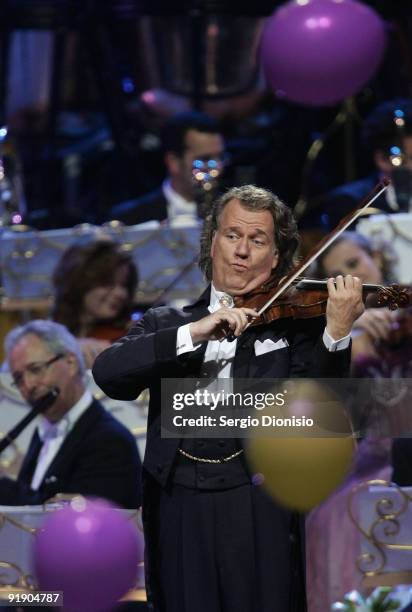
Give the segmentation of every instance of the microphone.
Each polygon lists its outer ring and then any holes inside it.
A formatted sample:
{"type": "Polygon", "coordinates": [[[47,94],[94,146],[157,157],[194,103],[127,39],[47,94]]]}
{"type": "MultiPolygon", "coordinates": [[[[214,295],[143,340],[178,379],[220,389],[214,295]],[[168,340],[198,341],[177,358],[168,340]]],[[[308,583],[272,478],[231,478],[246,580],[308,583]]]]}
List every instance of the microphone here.
{"type": "Polygon", "coordinates": [[[0,453],[7,448],[35,417],[49,408],[54,402],[61,391],[56,387],[52,387],[46,394],[35,401],[32,406],[32,410],[13,428],[10,430],[0,442],[0,453]]]}

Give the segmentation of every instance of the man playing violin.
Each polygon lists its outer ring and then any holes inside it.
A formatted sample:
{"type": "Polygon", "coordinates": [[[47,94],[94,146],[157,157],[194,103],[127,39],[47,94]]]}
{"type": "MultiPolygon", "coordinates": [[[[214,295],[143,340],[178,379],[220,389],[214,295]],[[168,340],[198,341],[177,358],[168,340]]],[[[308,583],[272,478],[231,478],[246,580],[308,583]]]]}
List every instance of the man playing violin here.
{"type": "Polygon", "coordinates": [[[270,192],[254,186],[232,188],[216,202],[205,224],[201,241],[200,266],[210,284],[196,303],[181,310],[165,307],[150,309],[130,333],[97,357],[93,371],[96,381],[108,395],[120,399],[134,399],[145,387],[150,389],[149,423],[144,468],[144,492],[143,513],[147,553],[146,565],[148,598],[153,610],[160,612],[302,612],[305,608],[303,554],[300,522],[295,513],[277,505],[251,477],[240,441],[235,439],[170,439],[160,437],[160,379],[170,377],[277,378],[300,377],[339,377],[347,375],[350,359],[350,332],[354,321],[364,311],[360,280],[350,275],[329,280],[326,318],[306,319],[279,319],[267,325],[248,326],[257,313],[252,307],[234,307],[233,298],[246,296],[268,281],[275,284],[291,270],[298,241],[296,225],[289,208],[270,192]]]}

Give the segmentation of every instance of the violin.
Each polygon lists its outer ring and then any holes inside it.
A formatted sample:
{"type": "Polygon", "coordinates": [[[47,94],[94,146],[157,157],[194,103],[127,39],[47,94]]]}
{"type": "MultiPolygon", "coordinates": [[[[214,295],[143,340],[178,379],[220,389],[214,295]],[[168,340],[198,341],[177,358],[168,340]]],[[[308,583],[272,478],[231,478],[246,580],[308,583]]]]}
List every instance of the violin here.
{"type": "MultiPolygon", "coordinates": [[[[266,324],[283,317],[304,318],[318,317],[325,314],[328,295],[326,281],[302,280],[302,274],[336,239],[342,233],[387,189],[390,183],[389,179],[384,178],[382,182],[378,183],[358,207],[343,218],[335,229],[326,236],[322,240],[289,275],[277,282],[273,278],[268,280],[264,285],[256,289],[249,294],[235,297],[235,306],[253,308],[258,311],[257,317],[249,320],[248,326],[266,324]]],[[[411,305],[411,296],[409,288],[396,285],[386,287],[364,284],[365,293],[373,292],[377,294],[377,304],[368,304],[388,307],[393,310],[411,305]]],[[[231,334],[227,335],[227,330],[223,330],[227,339],[231,341],[236,338],[231,334]]]]}
{"type": "MultiPolygon", "coordinates": [[[[253,308],[258,311],[259,315],[250,321],[250,326],[267,324],[281,318],[288,317],[295,319],[302,319],[318,317],[324,315],[326,311],[328,296],[327,281],[302,278],[295,281],[281,296],[265,308],[269,296],[276,288],[268,289],[264,286],[245,296],[238,296],[234,298],[235,306],[253,308]]],[[[392,310],[408,307],[412,302],[412,291],[411,287],[394,284],[390,286],[384,286],[365,283],[362,287],[364,299],[369,307],[386,307],[392,310]]]]}

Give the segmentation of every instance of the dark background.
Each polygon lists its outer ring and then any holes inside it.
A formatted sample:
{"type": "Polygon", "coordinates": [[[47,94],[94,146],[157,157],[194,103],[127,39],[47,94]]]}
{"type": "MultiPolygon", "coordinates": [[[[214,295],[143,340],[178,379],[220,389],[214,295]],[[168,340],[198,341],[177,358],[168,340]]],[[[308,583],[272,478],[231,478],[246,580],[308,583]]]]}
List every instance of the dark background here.
{"type": "Polygon", "coordinates": [[[278,100],[264,87],[256,57],[247,51],[247,45],[256,38],[260,25],[282,2],[262,0],[242,4],[234,0],[178,0],[172,3],[158,0],[2,0],[0,11],[0,123],[8,125],[13,154],[20,160],[28,212],[25,221],[40,229],[67,226],[80,222],[100,223],[109,220],[111,205],[144,193],[158,185],[164,176],[159,131],[165,119],[175,111],[192,107],[207,111],[219,119],[231,159],[225,175],[224,186],[252,182],[271,189],[294,207],[301,196],[309,202],[309,213],[300,221],[302,228],[320,226],[322,222],[315,206],[318,197],[340,184],[365,175],[372,169],[371,160],[360,150],[359,135],[363,119],[379,102],[396,97],[409,97],[412,78],[412,25],[409,2],[366,1],[387,21],[388,43],[384,59],[375,78],[350,101],[331,107],[309,107],[278,100]],[[13,59],[12,45],[15,31],[49,32],[47,95],[40,104],[12,105],[11,82],[25,88],[25,81],[46,58],[40,49],[38,63],[30,53],[17,64],[13,59]],[[215,65],[219,77],[216,92],[205,91],[203,78],[210,61],[203,43],[206,28],[217,21],[221,38],[215,65]],[[307,162],[308,148],[321,135],[326,136],[324,146],[313,162],[307,162]],[[343,107],[347,112],[345,124],[337,126],[332,122],[343,107]],[[181,54],[178,62],[173,54],[175,44],[180,45],[181,54]]]}

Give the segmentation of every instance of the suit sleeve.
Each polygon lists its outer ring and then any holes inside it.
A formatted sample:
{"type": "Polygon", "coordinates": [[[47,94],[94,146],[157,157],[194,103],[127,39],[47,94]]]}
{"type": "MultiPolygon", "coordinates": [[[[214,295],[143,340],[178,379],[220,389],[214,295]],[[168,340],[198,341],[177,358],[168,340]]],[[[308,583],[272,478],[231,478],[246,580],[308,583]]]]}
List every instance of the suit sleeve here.
{"type": "Polygon", "coordinates": [[[32,490],[27,484],[7,477],[2,477],[0,480],[0,505],[20,506],[21,505],[38,505],[45,501],[44,497],[37,491],[32,490]]]}
{"type": "Polygon", "coordinates": [[[87,444],[82,443],[75,454],[75,458],[68,460],[59,474],[60,478],[56,483],[42,484],[38,490],[31,489],[29,485],[21,480],[15,480],[5,477],[0,479],[0,505],[37,505],[43,503],[58,493],[75,494],[106,499],[124,508],[138,508],[141,504],[141,464],[135,441],[131,434],[116,423],[111,422],[99,427],[87,439],[87,444]]]}
{"type": "Polygon", "coordinates": [[[179,375],[181,363],[176,353],[176,342],[178,325],[166,328],[167,320],[162,314],[162,309],[155,309],[147,312],[141,321],[129,331],[128,335],[112,345],[98,356],[93,367],[93,375],[96,382],[107,395],[113,398],[121,400],[133,400],[148,386],[153,378],[160,378],[164,376],[179,375]]]}
{"type": "Polygon", "coordinates": [[[322,338],[325,325],[325,321],[323,317],[297,320],[294,323],[294,331],[291,344],[292,348],[291,353],[291,369],[290,373],[291,377],[328,378],[340,378],[349,376],[351,348],[351,344],[347,349],[331,352],[325,346],[322,338]]]}

